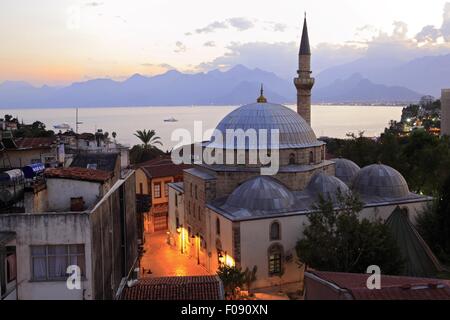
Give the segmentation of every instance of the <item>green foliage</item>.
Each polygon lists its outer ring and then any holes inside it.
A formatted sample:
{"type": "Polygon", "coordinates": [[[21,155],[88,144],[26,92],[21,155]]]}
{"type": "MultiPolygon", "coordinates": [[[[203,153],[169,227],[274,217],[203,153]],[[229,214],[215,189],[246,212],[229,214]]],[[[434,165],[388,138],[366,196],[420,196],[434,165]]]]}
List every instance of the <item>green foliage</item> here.
{"type": "Polygon", "coordinates": [[[54,131],[50,130],[46,130],[46,128],[45,124],[39,121],[35,121],[30,125],[25,125],[19,124],[18,128],[19,129],[14,131],[14,137],[18,138],[21,137],[52,137],[55,135],[54,131]]]}
{"type": "Polygon", "coordinates": [[[151,147],[155,147],[155,145],[159,145],[162,146],[161,138],[157,136],[155,130],[148,130],[148,131],[144,129],[145,130],[137,130],[135,134],[134,134],[143,144],[143,148],[147,149],[151,147]]]}
{"type": "Polygon", "coordinates": [[[302,239],[297,242],[296,248],[297,254],[301,261],[311,267],[320,270],[343,272],[354,272],[358,273],[365,272],[369,265],[379,265],[384,274],[397,274],[401,272],[404,264],[397,246],[387,226],[378,220],[372,221],[366,219],[358,220],[358,214],[361,210],[363,205],[357,197],[351,194],[339,194],[335,204],[330,200],[320,197],[318,202],[312,206],[315,212],[308,216],[309,224],[305,228],[302,239]]]}
{"type": "Polygon", "coordinates": [[[244,272],[244,283],[246,284],[247,290],[250,290],[251,288],[252,283],[256,281],[257,266],[255,265],[251,270],[247,267],[244,272]]]}
{"type": "Polygon", "coordinates": [[[450,264],[450,174],[444,182],[435,199],[417,218],[417,229],[432,250],[444,264],[450,264]]]}
{"type": "Polygon", "coordinates": [[[130,155],[130,162],[131,164],[135,164],[151,160],[155,158],[167,155],[168,154],[156,147],[151,147],[145,148],[141,145],[136,145],[131,148],[129,155],[130,155]]]}
{"type": "Polygon", "coordinates": [[[239,268],[235,266],[231,267],[226,265],[221,265],[218,270],[217,274],[223,283],[225,292],[227,296],[234,295],[237,288],[242,286],[245,282],[245,273],[239,268]]]}

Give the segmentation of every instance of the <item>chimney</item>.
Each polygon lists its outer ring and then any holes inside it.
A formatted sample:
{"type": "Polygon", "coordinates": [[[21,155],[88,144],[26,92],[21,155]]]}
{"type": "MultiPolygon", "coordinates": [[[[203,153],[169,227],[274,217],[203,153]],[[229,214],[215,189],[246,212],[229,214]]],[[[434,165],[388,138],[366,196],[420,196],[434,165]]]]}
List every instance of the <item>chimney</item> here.
{"type": "Polygon", "coordinates": [[[83,199],[83,197],[74,197],[70,199],[71,201],[71,205],[70,210],[73,211],[84,211],[84,207],[85,203],[83,199]]]}
{"type": "Polygon", "coordinates": [[[441,136],[445,135],[450,136],[450,89],[442,89],[441,94],[441,136]]]}

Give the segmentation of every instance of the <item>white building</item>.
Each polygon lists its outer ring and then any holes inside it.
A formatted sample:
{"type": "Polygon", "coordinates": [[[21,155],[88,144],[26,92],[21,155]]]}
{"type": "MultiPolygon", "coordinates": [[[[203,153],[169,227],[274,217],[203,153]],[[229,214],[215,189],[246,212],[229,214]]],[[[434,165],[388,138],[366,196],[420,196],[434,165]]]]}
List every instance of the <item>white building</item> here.
{"type": "Polygon", "coordinates": [[[414,221],[416,215],[431,198],[411,193],[405,180],[397,170],[381,164],[374,164],[361,169],[351,161],[344,159],[325,160],[326,144],[318,139],[309,124],[300,114],[310,119],[310,92],[314,82],[309,70],[310,53],[307,32],[303,31],[299,60],[299,77],[295,79],[298,95],[298,113],[280,104],[268,103],[262,93],[257,102],[235,109],[221,120],[216,129],[226,137],[227,131],[240,129],[244,143],[240,146],[213,140],[203,143],[203,148],[213,154],[222,155],[228,152],[244,160],[244,164],[202,163],[184,171],[183,183],[171,184],[169,195],[169,233],[170,243],[183,253],[190,255],[214,274],[220,264],[237,265],[243,269],[257,267],[256,281],[252,287],[257,288],[302,281],[304,272],[299,267],[295,247],[308,221],[308,215],[313,213],[312,206],[320,196],[334,200],[338,191],[345,193],[356,192],[365,205],[360,217],[387,219],[397,207],[407,210],[410,219],[414,221]],[[277,146],[279,170],[271,176],[260,175],[264,163],[249,163],[251,152],[265,150],[273,147],[256,147],[246,140],[245,130],[256,129],[257,141],[264,141],[261,132],[277,131],[279,138],[277,146]]]}
{"type": "MultiPolygon", "coordinates": [[[[113,299],[121,286],[133,275],[134,269],[138,266],[137,221],[135,210],[135,181],[133,170],[118,172],[80,167],[46,169],[45,180],[26,189],[25,198],[25,213],[0,213],[0,258],[6,262],[6,276],[1,268],[2,298],[29,299],[68,299],[72,300],[97,299],[113,299]],[[72,265],[79,266],[81,273],[81,288],[70,289],[66,284],[69,276],[67,268],[72,265]]],[[[113,167],[121,168],[118,159],[113,167]]]]}

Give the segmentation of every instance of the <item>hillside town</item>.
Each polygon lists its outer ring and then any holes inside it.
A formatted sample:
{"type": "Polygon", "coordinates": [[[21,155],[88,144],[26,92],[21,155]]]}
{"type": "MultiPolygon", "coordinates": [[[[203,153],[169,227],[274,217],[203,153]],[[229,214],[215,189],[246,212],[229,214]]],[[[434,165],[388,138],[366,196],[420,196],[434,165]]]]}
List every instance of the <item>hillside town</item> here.
{"type": "MultiPolygon", "coordinates": [[[[279,130],[279,143],[276,147],[278,171],[270,176],[259,173],[268,166],[260,159],[250,163],[253,148],[247,141],[240,147],[213,139],[181,148],[186,154],[197,148],[217,161],[186,156],[190,161],[174,164],[173,153],[162,151],[162,141],[154,130],[136,128],[135,136],[142,142],[132,147],[119,143],[120,137],[101,130],[80,133],[66,125],[50,130],[38,119],[30,125],[7,113],[0,122],[0,300],[60,299],[74,300],[343,300],[450,299],[450,210],[449,144],[450,126],[450,89],[443,89],[440,101],[426,95],[415,105],[405,107],[399,122],[393,122],[377,140],[355,135],[347,139],[317,138],[311,126],[311,96],[315,80],[311,75],[311,49],[305,16],[299,50],[297,75],[294,80],[297,97],[297,112],[267,100],[262,86],[254,101],[232,111],[219,122],[215,132],[224,133],[231,129],[279,130]],[[382,283],[375,290],[367,285],[369,277],[378,272],[382,283]],[[239,163],[224,163],[225,154],[231,154],[239,163]]],[[[275,152],[274,146],[257,146],[256,151],[275,152]]]]}

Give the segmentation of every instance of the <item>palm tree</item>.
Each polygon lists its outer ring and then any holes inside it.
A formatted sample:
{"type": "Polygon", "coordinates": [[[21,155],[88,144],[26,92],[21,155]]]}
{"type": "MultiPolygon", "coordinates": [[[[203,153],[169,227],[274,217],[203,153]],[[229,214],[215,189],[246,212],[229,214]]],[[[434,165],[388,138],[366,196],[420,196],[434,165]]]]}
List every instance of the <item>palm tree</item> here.
{"type": "Polygon", "coordinates": [[[148,130],[148,131],[144,129],[145,130],[137,130],[135,134],[134,135],[142,141],[144,149],[154,148],[157,144],[161,146],[163,145],[160,137],[154,135],[156,134],[155,130],[148,130]]]}

